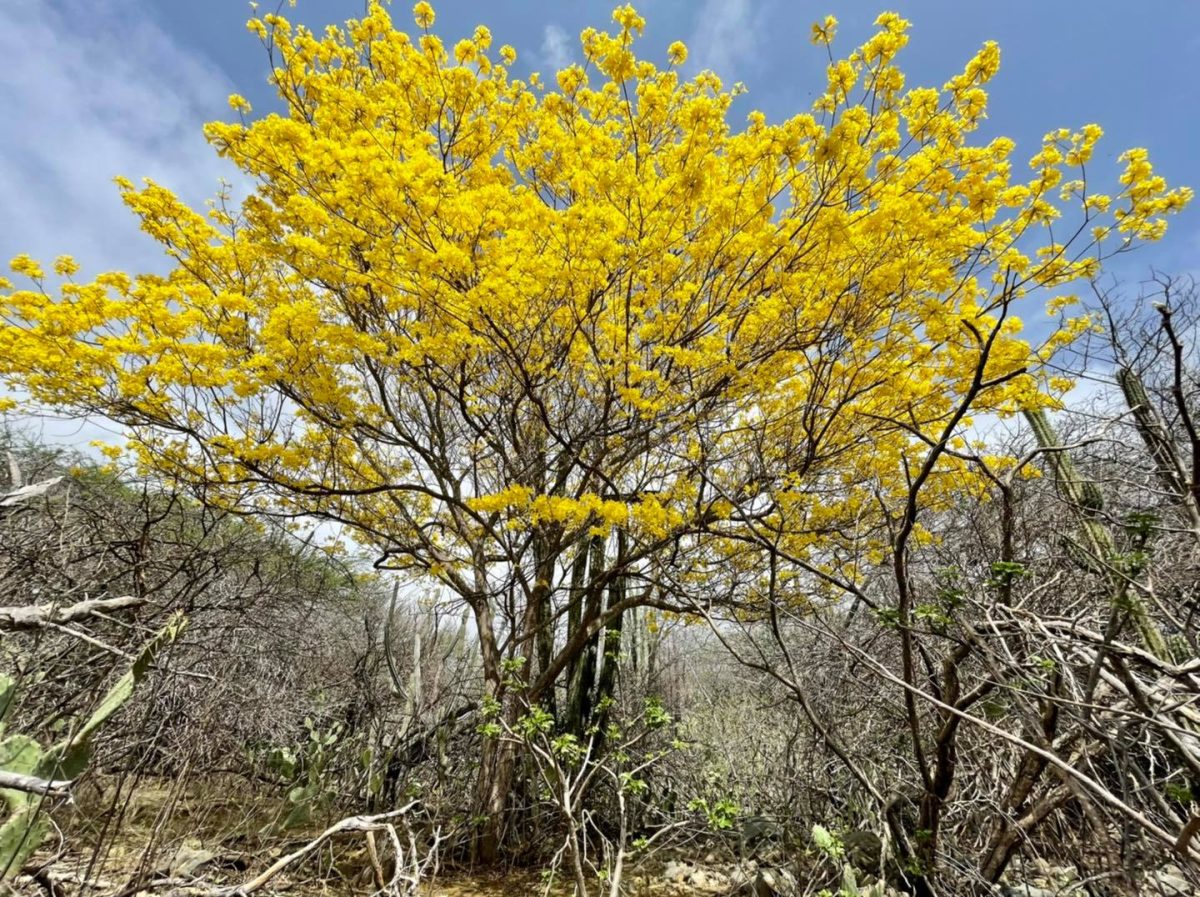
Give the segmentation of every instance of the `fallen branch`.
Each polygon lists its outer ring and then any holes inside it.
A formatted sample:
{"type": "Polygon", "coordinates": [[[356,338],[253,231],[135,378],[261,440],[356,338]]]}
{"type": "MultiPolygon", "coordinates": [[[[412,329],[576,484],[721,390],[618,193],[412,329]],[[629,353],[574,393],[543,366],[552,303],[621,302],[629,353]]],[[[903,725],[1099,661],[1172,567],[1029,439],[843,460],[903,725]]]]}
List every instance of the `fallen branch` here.
{"type": "MultiPolygon", "coordinates": [[[[114,888],[116,884],[104,879],[89,879],[81,872],[72,870],[60,871],[47,863],[43,863],[24,868],[21,874],[15,878],[18,883],[30,882],[41,886],[48,895],[60,895],[70,893],[63,885],[68,885],[84,890],[107,891],[114,888]]],[[[62,858],[60,854],[55,860],[62,858]]]]}
{"type": "Polygon", "coordinates": [[[311,854],[336,835],[348,832],[374,832],[388,829],[391,820],[404,816],[416,806],[417,802],[413,801],[399,809],[377,815],[348,817],[329,827],[316,838],[286,856],[282,857],[256,877],[240,885],[215,889],[209,892],[214,897],[247,897],[260,889],[287,867],[311,854]]]}
{"type": "Polygon", "coordinates": [[[1200,829],[1200,816],[1193,815],[1186,824],[1182,830],[1174,846],[1174,850],[1180,855],[1186,858],[1189,854],[1190,844],[1193,838],[1200,829]]]}
{"type": "Polygon", "coordinates": [[[0,789],[12,790],[54,798],[70,797],[69,789],[72,784],[72,780],[47,780],[29,775],[0,770],[0,789]]]}
{"type": "MultiPolygon", "coordinates": [[[[4,495],[0,495],[0,509],[16,508],[23,503],[44,494],[64,478],[59,476],[51,479],[28,485],[20,486],[4,495]]],[[[10,455],[10,470],[14,472],[14,485],[17,485],[15,478],[19,473],[10,455]]]]}
{"type": "Polygon", "coordinates": [[[0,606],[0,630],[13,631],[24,631],[41,629],[72,622],[107,613],[142,606],[147,603],[145,599],[134,596],[123,596],[114,598],[85,600],[65,607],[52,605],[0,606]]]}

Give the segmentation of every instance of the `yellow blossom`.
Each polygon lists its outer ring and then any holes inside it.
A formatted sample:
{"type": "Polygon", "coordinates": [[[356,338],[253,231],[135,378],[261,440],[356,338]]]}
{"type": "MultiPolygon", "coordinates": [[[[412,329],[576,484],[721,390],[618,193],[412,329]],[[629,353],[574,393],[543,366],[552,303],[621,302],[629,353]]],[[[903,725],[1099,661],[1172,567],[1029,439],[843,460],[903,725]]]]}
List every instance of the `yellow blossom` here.
{"type": "Polygon", "coordinates": [[[432,6],[425,0],[420,1],[413,6],[413,14],[415,22],[420,28],[427,29],[432,27],[435,21],[435,12],[432,6]]]}
{"type": "Polygon", "coordinates": [[[32,258],[26,254],[19,254],[11,260],[9,264],[10,270],[17,274],[36,280],[40,279],[44,277],[44,272],[40,265],[32,258]]]}
{"type": "Polygon", "coordinates": [[[833,15],[827,15],[821,22],[813,23],[811,40],[814,44],[825,45],[831,44],[835,37],[838,21],[833,15]]]}
{"type": "MultiPolygon", "coordinates": [[[[1047,364],[1092,323],[1054,298],[1055,333],[1019,324],[1042,315],[1043,286],[1060,296],[1134,241],[1157,239],[1192,192],[1167,186],[1143,149],[1127,152],[1110,195],[1091,189],[1099,127],[1050,131],[1024,171],[1008,138],[978,138],[1001,53],[987,43],[941,86],[908,85],[900,66],[910,23],[886,13],[860,47],[828,62],[813,104],[778,116],[730,114],[739,92],[708,71],[685,77],[686,46],[670,43],[665,66],[639,55],[644,19],[629,5],[614,11],[615,25],[580,34],[585,65],[567,65],[550,85],[512,77],[513,48],[494,50],[486,27],[454,45],[432,32],[434,8],[416,3],[414,35],[393,24],[386,3],[370,0],[363,18],[318,36],[274,13],[249,23],[275,53],[282,113],[257,117],[235,96],[233,120],[206,125],[205,138],[257,188],[238,204],[226,196],[197,210],[159,183],[117,180],[122,200],[172,264],[156,275],[106,271],[80,283],[64,260],[52,290],[29,255],[11,261],[21,284],[0,280],[0,381],[49,406],[109,415],[129,427],[128,449],[145,472],[202,489],[219,506],[340,520],[377,555],[477,601],[506,575],[550,577],[556,597],[570,593],[568,571],[622,545],[631,563],[752,582],[764,559],[752,546],[767,531],[779,546],[782,583],[846,564],[854,579],[907,498],[913,459],[971,399],[964,420],[1050,404],[1066,386],[1047,364]]],[[[961,459],[943,458],[925,496],[934,511],[977,497],[983,486],[961,459]]],[[[829,47],[838,23],[830,16],[813,27],[814,42],[829,47]]]]}
{"type": "Polygon", "coordinates": [[[68,277],[76,273],[79,269],[78,263],[70,255],[60,255],[55,259],[54,266],[54,272],[60,276],[68,277]]]}

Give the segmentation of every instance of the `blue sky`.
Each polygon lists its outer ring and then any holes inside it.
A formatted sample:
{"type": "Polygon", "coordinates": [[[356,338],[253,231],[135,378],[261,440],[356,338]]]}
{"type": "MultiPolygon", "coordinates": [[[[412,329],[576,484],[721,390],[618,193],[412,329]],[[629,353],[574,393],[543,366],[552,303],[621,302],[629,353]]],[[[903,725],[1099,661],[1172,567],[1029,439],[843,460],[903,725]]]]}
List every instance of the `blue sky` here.
{"type": "MultiPolygon", "coordinates": [[[[206,119],[227,116],[226,95],[241,92],[261,111],[272,108],[265,52],[244,27],[249,5],[243,0],[5,0],[0,5],[0,122],[0,183],[6,214],[0,217],[0,258],[24,251],[45,258],[72,252],[88,267],[158,267],[159,256],[120,206],[110,178],[153,176],[198,203],[213,194],[218,176],[229,174],[205,145],[199,128],[206,119]]],[[[1097,121],[1107,133],[1092,169],[1097,179],[1111,178],[1121,149],[1141,144],[1172,183],[1200,187],[1200,81],[1192,71],[1200,51],[1200,4],[1192,0],[994,0],[801,0],[645,0],[637,6],[649,21],[642,52],[660,58],[670,40],[683,39],[691,48],[690,66],[715,69],[726,81],[744,80],[750,92],[738,102],[739,115],[759,107],[774,119],[806,108],[823,82],[824,52],[808,43],[809,23],[831,12],[842,21],[837,48],[846,50],[869,33],[876,13],[890,7],[913,21],[912,38],[902,60],[910,85],[943,83],[988,38],[999,41],[1004,57],[985,131],[1015,137],[1020,157],[1031,153],[1045,130],[1097,121]]],[[[441,0],[436,30],[451,40],[470,33],[476,23],[488,24],[498,43],[512,43],[520,53],[519,67],[551,70],[578,54],[577,34],[584,26],[608,24],[612,0],[500,1],[441,0]]],[[[1174,222],[1166,240],[1123,261],[1119,273],[1134,282],[1153,266],[1172,273],[1200,269],[1200,212],[1193,208],[1174,222]]],[[[364,0],[302,0],[287,14],[316,28],[358,14],[364,0]]],[[[409,2],[395,2],[392,15],[401,26],[410,24],[409,2]]]]}
{"type": "MultiPolygon", "coordinates": [[[[272,108],[266,53],[244,27],[250,10],[245,0],[0,0],[0,197],[0,261],[23,251],[46,260],[60,253],[73,253],[91,273],[99,269],[162,269],[162,257],[121,206],[111,178],[152,176],[198,205],[212,195],[221,175],[232,176],[202,140],[201,123],[229,115],[225,98],[235,92],[246,95],[260,112],[272,108]]],[[[759,107],[774,120],[805,109],[824,82],[825,56],[807,40],[811,22],[830,13],[842,20],[836,49],[845,52],[870,33],[877,12],[892,8],[913,21],[911,41],[901,60],[910,85],[941,85],[986,39],[1000,42],[1003,60],[983,135],[1006,134],[1018,141],[1018,156],[1027,157],[1049,129],[1098,121],[1107,132],[1090,170],[1100,184],[1115,176],[1117,155],[1127,146],[1147,146],[1157,168],[1173,183],[1200,187],[1200,80],[1193,72],[1200,50],[1200,1],[1175,0],[889,0],[645,0],[635,4],[649,21],[641,52],[663,60],[667,43],[680,38],[690,45],[690,68],[712,68],[728,82],[742,80],[750,90],[735,106],[738,116],[759,107]]],[[[518,69],[549,71],[577,56],[580,29],[609,24],[612,0],[498,1],[440,0],[436,30],[451,42],[481,23],[490,26],[497,44],[511,43],[520,53],[518,69]]],[[[1200,208],[1191,208],[1173,222],[1165,240],[1123,259],[1114,271],[1133,288],[1154,267],[1170,273],[1200,272],[1200,208]]],[[[363,0],[301,0],[287,15],[317,28],[361,13],[363,0]]],[[[409,27],[411,2],[397,0],[391,13],[399,25],[409,27]]]]}

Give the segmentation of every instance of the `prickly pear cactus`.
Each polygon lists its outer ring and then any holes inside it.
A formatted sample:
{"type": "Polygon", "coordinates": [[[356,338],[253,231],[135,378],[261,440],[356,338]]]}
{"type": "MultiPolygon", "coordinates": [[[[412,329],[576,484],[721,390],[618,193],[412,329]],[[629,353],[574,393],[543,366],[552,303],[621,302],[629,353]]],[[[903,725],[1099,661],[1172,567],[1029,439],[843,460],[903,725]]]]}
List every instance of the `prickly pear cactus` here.
{"type": "MultiPolygon", "coordinates": [[[[22,792],[0,789],[0,798],[3,802],[6,818],[0,829],[0,879],[8,877],[20,867],[29,853],[38,846],[45,834],[46,820],[36,818],[37,804],[22,792]]],[[[27,775],[34,775],[44,760],[44,750],[32,738],[18,734],[7,734],[4,723],[12,704],[16,684],[10,676],[0,676],[0,769],[27,775]]]]}
{"type": "MultiPolygon", "coordinates": [[[[144,645],[132,666],[109,690],[88,719],[68,737],[46,749],[25,734],[6,734],[5,720],[13,704],[16,684],[11,677],[0,675],[0,770],[21,774],[48,781],[70,781],[81,773],[89,761],[92,735],[126,703],[160,651],[176,639],[187,623],[181,614],[177,614],[144,645]]],[[[39,846],[49,826],[49,818],[42,812],[44,796],[8,789],[0,789],[0,797],[6,809],[6,819],[0,827],[0,880],[16,875],[26,860],[39,846]]]]}

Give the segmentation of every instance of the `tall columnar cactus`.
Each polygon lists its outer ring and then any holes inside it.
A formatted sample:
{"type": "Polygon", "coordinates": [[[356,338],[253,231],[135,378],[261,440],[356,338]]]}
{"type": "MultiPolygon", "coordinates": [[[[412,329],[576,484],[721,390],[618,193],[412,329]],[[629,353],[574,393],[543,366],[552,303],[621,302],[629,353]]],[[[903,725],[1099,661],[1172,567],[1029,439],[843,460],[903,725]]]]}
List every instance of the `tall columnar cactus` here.
{"type": "Polygon", "coordinates": [[[392,683],[393,693],[402,698],[404,704],[402,719],[397,737],[401,740],[415,724],[422,702],[422,668],[423,626],[418,626],[413,633],[412,660],[411,668],[407,676],[403,676],[396,663],[393,647],[394,626],[400,586],[398,581],[394,586],[391,600],[385,620],[383,633],[385,658],[392,683]]]}
{"type": "Polygon", "coordinates": [[[1126,366],[1119,369],[1116,376],[1126,402],[1133,416],[1137,431],[1156,465],[1156,474],[1164,487],[1175,501],[1184,509],[1194,530],[1200,532],[1200,511],[1192,497],[1187,470],[1176,443],[1171,437],[1161,416],[1150,401],[1141,378],[1132,368],[1126,366]]]}
{"type": "Polygon", "coordinates": [[[634,608],[627,612],[629,623],[624,629],[626,643],[624,650],[630,661],[632,668],[646,676],[652,676],[656,645],[659,640],[659,635],[651,624],[651,612],[644,608],[634,608]]]}
{"type": "MultiPolygon", "coordinates": [[[[83,771],[90,759],[92,735],[128,701],[137,685],[146,675],[155,657],[183,631],[186,620],[178,613],[144,645],[132,666],[109,690],[88,719],[68,737],[45,749],[28,735],[5,733],[5,720],[13,704],[16,684],[9,676],[0,675],[0,771],[29,777],[55,787],[67,785],[83,771]]],[[[40,845],[49,825],[48,817],[41,812],[44,795],[11,789],[0,789],[0,798],[7,809],[7,817],[0,827],[0,879],[15,876],[28,857],[40,845]]]]}
{"type": "Polygon", "coordinates": [[[1127,610],[1146,649],[1161,659],[1169,660],[1171,655],[1161,631],[1150,616],[1144,603],[1129,587],[1128,572],[1120,561],[1112,533],[1103,515],[1104,501],[1102,492],[1098,484],[1081,476],[1044,411],[1039,409],[1025,411],[1024,416],[1029,423],[1053,473],[1057,489],[1062,497],[1073,507],[1080,517],[1081,531],[1089,561],[1107,574],[1112,584],[1114,603],[1127,610]]]}
{"type": "Polygon", "coordinates": [[[449,638],[444,637],[437,612],[431,609],[421,614],[412,634],[411,667],[405,675],[397,664],[393,647],[399,588],[397,584],[384,623],[384,642],[385,656],[394,694],[403,700],[403,720],[398,737],[403,737],[417,721],[425,704],[424,670],[428,652],[432,652],[432,689],[436,696],[442,670],[450,661],[459,666],[468,661],[472,653],[467,637],[470,626],[470,609],[465,608],[449,638]]]}
{"type": "Polygon", "coordinates": [[[1040,447],[1046,450],[1046,459],[1054,475],[1056,483],[1063,497],[1090,519],[1100,518],[1104,509],[1104,495],[1097,484],[1080,476],[1069,453],[1063,450],[1058,436],[1043,409],[1024,411],[1040,447]]]}

